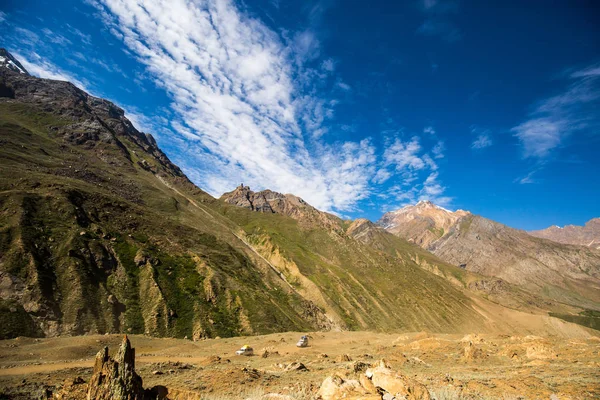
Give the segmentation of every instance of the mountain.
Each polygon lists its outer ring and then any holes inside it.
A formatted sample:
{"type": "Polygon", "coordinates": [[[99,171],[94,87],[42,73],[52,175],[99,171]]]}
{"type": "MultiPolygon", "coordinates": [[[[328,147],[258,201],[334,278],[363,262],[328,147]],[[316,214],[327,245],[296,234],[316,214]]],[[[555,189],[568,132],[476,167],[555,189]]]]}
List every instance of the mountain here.
{"type": "Polygon", "coordinates": [[[561,243],[586,246],[600,251],[600,218],[595,218],[588,221],[584,226],[568,225],[564,227],[554,226],[541,230],[528,232],[530,235],[541,238],[552,240],[561,243]]]}
{"type": "Polygon", "coordinates": [[[27,71],[16,58],[14,58],[5,48],[0,48],[0,68],[6,69],[10,69],[12,71],[28,75],[30,74],[27,71]]]}
{"type": "Polygon", "coordinates": [[[561,244],[551,241],[530,236],[526,232],[514,229],[488,219],[460,210],[452,212],[428,202],[419,202],[418,204],[387,213],[378,221],[379,225],[395,235],[415,243],[449,263],[482,275],[501,278],[505,281],[525,288],[534,293],[543,294],[563,303],[599,310],[600,305],[600,252],[584,247],[561,244]]]}
{"type": "Polygon", "coordinates": [[[548,311],[573,314],[580,310],[541,296],[533,296],[497,278],[491,279],[459,268],[365,220],[347,221],[320,211],[295,196],[266,191],[254,192],[243,185],[217,200],[194,185],[160,149],[152,136],[138,131],[114,103],[87,94],[70,83],[40,79],[5,66],[0,68],[0,338],[19,336],[49,336],[117,332],[192,338],[243,335],[288,331],[343,330],[399,330],[445,332],[532,332],[565,327],[547,315],[548,311]]]}
{"type": "Polygon", "coordinates": [[[409,206],[384,214],[377,223],[388,231],[400,237],[403,237],[425,248],[445,234],[452,227],[463,217],[469,215],[467,211],[460,210],[452,212],[441,207],[435,205],[429,201],[420,201],[414,206],[409,206]]]}
{"type": "Polygon", "coordinates": [[[242,184],[234,190],[223,194],[220,199],[229,204],[265,213],[275,213],[292,217],[304,225],[309,226],[316,223],[321,226],[336,230],[342,230],[342,220],[338,217],[328,213],[322,212],[316,209],[302,199],[292,194],[283,194],[269,190],[265,190],[258,192],[254,192],[247,186],[242,184]]]}

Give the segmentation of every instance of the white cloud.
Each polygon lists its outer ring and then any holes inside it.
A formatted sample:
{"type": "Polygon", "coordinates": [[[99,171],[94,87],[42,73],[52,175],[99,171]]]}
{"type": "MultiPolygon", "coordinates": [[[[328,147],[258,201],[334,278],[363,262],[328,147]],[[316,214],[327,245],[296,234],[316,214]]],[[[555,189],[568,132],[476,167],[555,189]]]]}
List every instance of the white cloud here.
{"type": "MultiPolygon", "coordinates": [[[[318,208],[331,211],[351,210],[362,199],[369,196],[377,162],[374,145],[367,139],[356,142],[325,144],[318,139],[328,132],[326,122],[334,116],[334,102],[317,97],[311,85],[323,73],[304,67],[307,62],[320,57],[320,43],[313,31],[307,30],[282,38],[259,21],[241,12],[230,0],[206,0],[193,3],[181,0],[167,2],[134,0],[102,0],[94,3],[102,20],[125,44],[130,52],[142,63],[158,85],[164,88],[173,99],[171,128],[179,143],[176,161],[196,183],[214,195],[230,190],[242,181],[257,189],[265,188],[297,194],[318,208]]],[[[332,60],[317,64],[329,74],[336,68],[332,60]]],[[[339,81],[338,87],[348,90],[349,86],[339,81]]]]}
{"type": "Polygon", "coordinates": [[[489,133],[480,133],[476,138],[471,144],[471,148],[477,150],[485,148],[491,146],[493,143],[489,133]]]}
{"type": "Polygon", "coordinates": [[[321,65],[324,70],[329,72],[333,72],[335,69],[335,63],[333,59],[325,59],[321,65]]]}
{"type": "Polygon", "coordinates": [[[14,30],[15,32],[18,36],[20,44],[24,44],[29,46],[33,46],[37,44],[40,40],[39,35],[38,35],[30,30],[20,27],[15,27],[14,30]]]}
{"type": "Polygon", "coordinates": [[[518,178],[513,182],[516,182],[520,184],[532,184],[537,182],[533,177],[539,170],[539,168],[531,171],[526,175],[520,178],[518,178]]]}
{"type": "Polygon", "coordinates": [[[432,172],[427,178],[423,184],[418,196],[418,200],[428,200],[438,205],[443,206],[448,206],[452,202],[452,198],[447,196],[443,196],[445,189],[438,180],[439,175],[438,172],[432,172]]]}
{"type": "Polygon", "coordinates": [[[387,181],[393,175],[387,169],[381,168],[383,169],[378,169],[373,179],[373,182],[377,184],[381,184],[387,181]]]}
{"type": "Polygon", "coordinates": [[[406,168],[416,170],[423,169],[426,165],[419,153],[421,152],[421,146],[419,142],[419,137],[415,136],[409,141],[405,142],[398,138],[396,138],[392,144],[385,149],[384,154],[384,158],[386,165],[393,165],[398,172],[406,168]]]}
{"type": "Polygon", "coordinates": [[[72,45],[72,42],[61,34],[53,32],[53,31],[47,28],[43,28],[42,31],[44,35],[44,39],[50,42],[63,46],[67,46],[72,45]]]}
{"type": "Polygon", "coordinates": [[[593,77],[595,77],[600,76],[600,65],[596,64],[597,65],[592,65],[587,67],[582,70],[577,71],[572,74],[571,75],[572,78],[593,77]]]}
{"type": "Polygon", "coordinates": [[[438,143],[433,147],[432,152],[434,156],[434,158],[439,159],[444,158],[445,145],[443,141],[438,141],[438,143]]]}
{"type": "Polygon", "coordinates": [[[4,22],[6,19],[7,14],[4,12],[0,11],[0,23],[4,22]]]}
{"type": "Polygon", "coordinates": [[[351,90],[351,86],[341,81],[338,81],[335,85],[344,91],[349,91],[351,90]]]}
{"type": "Polygon", "coordinates": [[[523,158],[532,158],[543,159],[549,156],[554,149],[564,144],[565,140],[570,136],[585,129],[597,130],[600,125],[600,115],[598,111],[600,104],[600,67],[596,64],[575,72],[569,76],[572,81],[562,93],[539,102],[530,114],[529,119],[511,129],[521,143],[523,158]]]}
{"type": "MultiPolygon", "coordinates": [[[[429,200],[437,204],[445,206],[451,204],[452,198],[444,195],[446,189],[439,181],[439,168],[433,157],[422,147],[419,136],[414,136],[408,142],[396,137],[386,149],[383,156],[385,169],[378,171],[377,177],[384,181],[390,178],[387,174],[389,168],[394,168],[400,179],[400,183],[391,186],[383,197],[389,200],[391,198],[401,206],[415,203],[420,200],[429,200]]],[[[438,141],[431,151],[435,158],[443,158],[443,142],[438,141]]]]}
{"type": "Polygon", "coordinates": [[[435,135],[436,133],[435,129],[431,126],[428,126],[423,129],[424,134],[425,133],[435,135]]]}

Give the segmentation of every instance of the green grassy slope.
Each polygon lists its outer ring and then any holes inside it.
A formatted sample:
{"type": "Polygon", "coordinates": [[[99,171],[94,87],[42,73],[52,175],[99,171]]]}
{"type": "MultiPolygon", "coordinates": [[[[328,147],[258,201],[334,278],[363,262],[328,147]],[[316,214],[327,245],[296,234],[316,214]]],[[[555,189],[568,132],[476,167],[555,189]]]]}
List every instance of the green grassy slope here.
{"type": "Polygon", "coordinates": [[[349,221],[321,224],[322,217],[299,221],[283,215],[258,213],[216,200],[192,184],[145,135],[134,129],[115,105],[89,96],[68,84],[0,72],[0,77],[13,86],[16,99],[0,98],[0,306],[2,310],[2,338],[21,334],[48,335],[119,332],[195,338],[318,329],[425,330],[440,332],[485,331],[488,326],[474,306],[469,286],[473,276],[444,264],[430,254],[391,235],[375,234],[370,242],[351,235],[349,221]]]}
{"type": "MultiPolygon", "coordinates": [[[[100,144],[94,151],[65,143],[50,127],[68,125],[70,121],[42,111],[36,105],[7,102],[0,104],[0,128],[2,145],[0,149],[0,272],[13,284],[2,292],[2,299],[20,302],[47,334],[118,331],[196,337],[312,328],[311,322],[300,316],[305,301],[291,291],[280,288],[280,279],[267,268],[262,268],[240,250],[243,246],[223,222],[201,212],[190,212],[186,199],[169,189],[152,173],[141,168],[134,159],[128,161],[117,146],[100,144]]],[[[206,194],[196,189],[191,191],[199,201],[213,201],[206,194]]],[[[154,161],[137,149],[135,157],[154,161]]],[[[126,148],[135,149],[134,145],[122,139],[126,148]]],[[[170,177],[173,184],[181,180],[170,177]]]]}

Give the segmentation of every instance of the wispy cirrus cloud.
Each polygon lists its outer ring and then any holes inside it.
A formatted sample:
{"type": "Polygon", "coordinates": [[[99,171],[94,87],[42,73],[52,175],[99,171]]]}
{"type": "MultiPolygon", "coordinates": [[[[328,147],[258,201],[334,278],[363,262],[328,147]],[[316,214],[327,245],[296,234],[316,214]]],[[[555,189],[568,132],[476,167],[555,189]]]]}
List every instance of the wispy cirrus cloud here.
{"type": "Polygon", "coordinates": [[[597,130],[600,125],[600,78],[600,64],[595,64],[569,74],[570,82],[564,91],[559,94],[541,101],[536,104],[528,119],[510,130],[518,139],[521,145],[523,158],[528,158],[541,160],[547,158],[558,147],[564,145],[566,140],[573,134],[587,130],[597,130]]]}
{"type": "Polygon", "coordinates": [[[471,126],[471,134],[477,135],[475,139],[471,144],[471,149],[476,150],[480,150],[492,146],[493,142],[490,130],[482,130],[475,126],[471,126]]]}
{"type": "Polygon", "coordinates": [[[534,177],[534,176],[539,170],[539,168],[530,171],[524,176],[517,178],[514,182],[521,184],[532,184],[537,183],[537,181],[534,177]]]}
{"type": "MultiPolygon", "coordinates": [[[[235,0],[201,0],[194,2],[179,0],[171,2],[132,0],[87,0],[109,32],[124,45],[121,50],[138,61],[142,67],[127,73],[141,89],[151,81],[168,94],[171,102],[167,107],[145,113],[133,106],[121,104],[134,124],[144,130],[158,135],[160,144],[195,183],[217,197],[242,182],[258,189],[267,188],[299,195],[318,208],[340,214],[356,210],[362,200],[384,193],[392,204],[423,198],[445,202],[436,160],[443,159],[445,148],[432,126],[424,129],[423,135],[401,140],[397,122],[389,122],[396,128],[382,135],[388,138],[383,144],[361,134],[359,125],[335,119],[336,105],[357,95],[358,89],[345,82],[337,73],[337,62],[323,54],[316,30],[310,27],[295,33],[289,31],[275,32],[257,19],[241,10],[235,0]],[[341,131],[355,139],[334,141],[341,131]],[[403,193],[388,189],[399,181],[403,193]],[[142,74],[145,84],[139,81],[142,74]]],[[[88,91],[103,87],[85,66],[91,66],[126,77],[125,73],[106,55],[89,48],[93,37],[67,24],[61,27],[14,27],[14,38],[22,45],[23,53],[17,56],[34,75],[52,79],[67,80],[88,91]],[[40,57],[36,51],[49,56],[63,52],[68,47],[70,51],[63,68],[50,62],[51,57],[40,57]],[[93,77],[91,82],[80,79],[80,75],[93,77]]]]}
{"type": "MultiPolygon", "coordinates": [[[[281,37],[258,20],[244,13],[231,1],[170,2],[125,0],[101,0],[93,2],[104,22],[146,68],[157,84],[165,89],[172,99],[173,118],[169,127],[181,146],[176,160],[199,185],[216,196],[242,182],[256,187],[296,193],[320,209],[343,211],[352,209],[358,201],[369,195],[377,161],[374,144],[367,138],[356,142],[327,143],[319,139],[328,132],[327,122],[333,117],[333,101],[316,95],[311,85],[325,73],[333,73],[335,66],[332,60],[321,61],[319,70],[312,70],[305,65],[321,56],[319,41],[310,29],[281,37]]],[[[345,91],[350,87],[337,84],[345,91]]]]}

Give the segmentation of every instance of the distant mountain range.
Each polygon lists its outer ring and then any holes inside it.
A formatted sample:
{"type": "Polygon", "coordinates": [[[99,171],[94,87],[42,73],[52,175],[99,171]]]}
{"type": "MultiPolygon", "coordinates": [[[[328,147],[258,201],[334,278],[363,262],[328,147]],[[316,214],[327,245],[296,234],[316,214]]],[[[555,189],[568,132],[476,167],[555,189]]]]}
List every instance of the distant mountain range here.
{"type": "Polygon", "coordinates": [[[592,306],[600,301],[600,253],[589,248],[563,244],[531,236],[527,232],[511,228],[496,222],[463,210],[452,212],[434,205],[429,202],[420,202],[416,205],[405,207],[399,210],[387,213],[377,223],[390,232],[411,242],[415,243],[449,263],[483,275],[498,277],[516,285],[520,285],[536,293],[551,293],[562,301],[570,304],[582,306],[592,306]]]}
{"type": "Polygon", "coordinates": [[[552,240],[561,243],[585,246],[596,249],[600,249],[600,218],[595,218],[588,221],[584,226],[568,225],[564,227],[552,226],[543,230],[534,231],[530,231],[529,234],[538,237],[552,240]]]}
{"type": "Polygon", "coordinates": [[[586,309],[600,310],[598,278],[600,254],[593,248],[560,244],[531,236],[464,211],[450,212],[426,202],[385,215],[378,225],[364,219],[348,221],[316,209],[297,196],[269,191],[255,192],[243,184],[217,200],[198,188],[162,152],[151,135],[138,131],[115,104],[89,95],[70,83],[31,77],[9,53],[2,49],[0,69],[0,337],[65,335],[112,332],[146,333],[150,335],[201,338],[287,331],[342,330],[427,330],[437,332],[533,332],[557,329],[583,329],[548,316],[548,312],[575,317],[586,309]]]}

